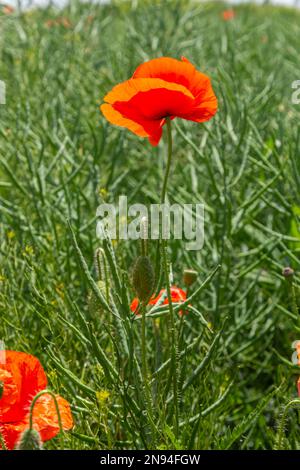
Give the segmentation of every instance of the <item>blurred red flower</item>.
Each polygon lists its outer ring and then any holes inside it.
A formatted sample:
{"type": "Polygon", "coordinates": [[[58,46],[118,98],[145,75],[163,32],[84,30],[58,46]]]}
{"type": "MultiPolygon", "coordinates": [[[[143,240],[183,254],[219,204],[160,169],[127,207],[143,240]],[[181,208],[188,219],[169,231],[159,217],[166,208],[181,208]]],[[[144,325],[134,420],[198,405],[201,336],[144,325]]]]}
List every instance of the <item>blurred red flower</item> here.
{"type": "MultiPolygon", "coordinates": [[[[182,290],[182,289],[175,286],[171,286],[171,295],[172,303],[180,303],[185,301],[186,299],[186,292],[182,290]]],[[[148,305],[155,305],[158,303],[162,296],[166,297],[165,298],[162,303],[162,305],[166,305],[169,303],[168,300],[167,293],[166,289],[162,289],[156,297],[152,296],[149,302],[148,301],[148,305]]],[[[131,311],[136,312],[138,313],[137,309],[139,305],[139,300],[138,298],[134,298],[130,306],[131,311]]],[[[182,310],[178,313],[182,314],[182,310]]]]}
{"type": "Polygon", "coordinates": [[[15,10],[12,6],[6,5],[5,4],[2,8],[2,12],[7,15],[12,14],[15,10]]]}
{"type": "Polygon", "coordinates": [[[222,16],[224,21],[228,21],[234,19],[235,15],[235,11],[232,9],[228,9],[223,11],[222,16]]]}
{"type": "Polygon", "coordinates": [[[197,71],[195,67],[184,57],[180,60],[167,57],[161,57],[141,64],[134,73],[131,79],[115,86],[104,98],[105,103],[101,107],[101,111],[109,122],[126,128],[141,137],[147,137],[152,145],[156,146],[159,142],[162,135],[162,128],[168,116],[171,120],[176,117],[197,122],[205,122],[212,118],[217,110],[217,99],[214,93],[208,76],[197,71]]]}
{"type": "MultiPolygon", "coordinates": [[[[41,364],[34,356],[22,352],[10,351],[2,351],[2,354],[5,358],[5,363],[0,363],[0,381],[3,385],[2,396],[0,393],[0,431],[8,449],[13,449],[22,433],[29,428],[29,410],[32,400],[38,392],[46,389],[47,385],[47,378],[41,364]]],[[[33,428],[40,433],[42,441],[46,441],[56,436],[60,430],[55,406],[52,396],[45,394],[38,398],[33,411],[33,428]]],[[[61,397],[56,397],[59,408],[63,430],[70,430],[73,426],[73,421],[69,403],[61,397]]]]}

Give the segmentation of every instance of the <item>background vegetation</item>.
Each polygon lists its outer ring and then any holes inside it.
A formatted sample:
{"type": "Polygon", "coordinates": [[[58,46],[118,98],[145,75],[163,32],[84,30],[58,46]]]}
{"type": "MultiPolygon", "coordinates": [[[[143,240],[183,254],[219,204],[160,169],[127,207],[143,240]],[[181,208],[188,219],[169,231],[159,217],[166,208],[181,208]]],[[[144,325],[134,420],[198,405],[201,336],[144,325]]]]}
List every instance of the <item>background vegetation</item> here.
{"type": "MultiPolygon", "coordinates": [[[[300,34],[300,14],[294,10],[247,6],[236,7],[234,20],[223,21],[224,4],[166,0],[125,2],[106,5],[81,5],[74,0],[62,12],[50,8],[0,16],[0,77],[7,85],[7,104],[0,107],[0,213],[1,221],[0,334],[7,348],[29,352],[40,358],[49,376],[51,388],[70,400],[77,425],[72,432],[47,444],[47,448],[98,449],[117,448],[239,449],[300,448],[298,411],[287,405],[296,395],[297,368],[290,363],[291,343],[300,335],[297,307],[300,240],[299,218],[300,214],[299,106],[291,104],[291,83],[300,78],[299,50],[300,34]],[[178,120],[174,129],[174,158],[168,191],[171,202],[204,202],[206,210],[205,243],[203,250],[190,253],[179,240],[170,242],[170,256],[175,284],[182,287],[183,268],[193,268],[200,274],[191,291],[195,292],[219,263],[221,268],[193,299],[189,313],[176,321],[179,341],[180,426],[178,435],[174,429],[172,392],[168,378],[168,365],[159,370],[169,356],[167,310],[162,309],[162,316],[147,320],[147,352],[152,378],[153,405],[147,403],[140,374],[140,320],[133,320],[128,306],[134,295],[129,274],[140,248],[137,242],[114,241],[113,246],[104,244],[107,271],[105,279],[112,292],[109,302],[114,313],[108,312],[90,292],[98,278],[94,265],[94,252],[101,245],[95,234],[97,207],[101,201],[115,202],[120,194],[129,195],[129,202],[158,203],[166,149],[163,141],[157,149],[128,132],[108,125],[97,109],[105,93],[116,83],[127,79],[141,61],[164,55],[179,58],[182,54],[211,77],[219,103],[219,113],[206,126],[178,120]],[[295,268],[294,286],[281,275],[284,266],[295,268]],[[69,219],[87,266],[86,270],[66,220],[69,219]]],[[[155,245],[149,247],[154,259],[155,245]]]]}

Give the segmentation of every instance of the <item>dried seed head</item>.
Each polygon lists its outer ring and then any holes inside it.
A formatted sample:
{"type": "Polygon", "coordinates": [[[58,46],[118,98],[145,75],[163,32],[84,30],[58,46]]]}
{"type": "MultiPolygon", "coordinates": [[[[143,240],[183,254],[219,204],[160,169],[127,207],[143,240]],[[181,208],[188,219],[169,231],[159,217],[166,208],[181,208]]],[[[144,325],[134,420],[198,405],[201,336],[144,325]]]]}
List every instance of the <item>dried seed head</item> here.
{"type": "Polygon", "coordinates": [[[41,450],[44,448],[43,447],[40,435],[36,430],[32,429],[26,429],[22,434],[18,443],[17,442],[16,450],[41,450]]]}
{"type": "Polygon", "coordinates": [[[132,278],[133,286],[135,290],[140,301],[147,301],[151,296],[153,292],[155,276],[153,267],[149,257],[145,256],[139,256],[136,261],[133,270],[133,274],[132,278]]]}
{"type": "Polygon", "coordinates": [[[286,278],[290,278],[294,276],[294,270],[290,267],[285,267],[282,271],[282,275],[286,278]]]}
{"type": "Polygon", "coordinates": [[[186,269],[184,270],[183,279],[184,285],[188,287],[192,285],[196,280],[198,275],[197,271],[190,269],[186,269]]]}

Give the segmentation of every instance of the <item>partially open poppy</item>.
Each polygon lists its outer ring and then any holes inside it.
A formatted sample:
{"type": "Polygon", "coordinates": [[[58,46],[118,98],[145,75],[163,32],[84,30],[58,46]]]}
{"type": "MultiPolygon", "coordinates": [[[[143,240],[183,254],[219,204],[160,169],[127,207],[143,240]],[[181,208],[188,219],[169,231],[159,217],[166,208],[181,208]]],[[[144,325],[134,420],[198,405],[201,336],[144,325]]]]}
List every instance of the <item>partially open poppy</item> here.
{"type": "MultiPolygon", "coordinates": [[[[20,436],[29,426],[29,410],[32,400],[38,392],[46,389],[47,385],[47,378],[42,366],[36,357],[22,352],[10,351],[4,351],[5,363],[0,363],[0,381],[3,387],[2,394],[0,400],[0,431],[8,449],[14,448],[20,436]]],[[[48,394],[43,394],[38,399],[33,411],[33,428],[40,433],[42,441],[46,441],[56,436],[60,431],[57,414],[53,398],[48,394]]],[[[63,429],[68,430],[73,427],[73,421],[69,403],[61,397],[57,396],[57,400],[63,429]]]]}
{"type": "Polygon", "coordinates": [[[183,56],[181,60],[165,57],[161,57],[141,64],[134,73],[132,78],[114,87],[104,98],[105,104],[101,105],[101,110],[107,120],[116,125],[127,128],[140,137],[147,137],[152,145],[157,145],[162,135],[162,128],[168,116],[171,120],[176,117],[197,122],[205,122],[212,118],[217,110],[217,99],[214,93],[208,76],[197,71],[195,67],[183,56]]]}
{"type": "MultiPolygon", "coordinates": [[[[180,303],[185,301],[186,299],[186,292],[182,290],[182,289],[172,285],[171,290],[171,295],[172,303],[180,303]]],[[[164,296],[164,300],[162,301],[162,305],[166,305],[169,303],[166,289],[162,289],[156,297],[152,296],[149,302],[148,301],[148,305],[155,305],[159,302],[162,297],[163,296],[164,296]]],[[[131,311],[138,313],[139,300],[138,298],[134,298],[130,306],[131,311]]],[[[182,314],[182,311],[180,311],[180,314],[182,314]]]]}

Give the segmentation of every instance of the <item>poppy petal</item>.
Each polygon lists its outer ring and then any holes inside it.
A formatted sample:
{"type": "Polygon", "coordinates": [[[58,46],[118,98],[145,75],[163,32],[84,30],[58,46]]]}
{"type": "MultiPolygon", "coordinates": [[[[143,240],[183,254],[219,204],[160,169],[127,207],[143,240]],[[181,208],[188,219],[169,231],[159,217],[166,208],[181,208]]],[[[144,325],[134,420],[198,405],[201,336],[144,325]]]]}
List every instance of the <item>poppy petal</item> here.
{"type": "MultiPolygon", "coordinates": [[[[172,303],[176,303],[183,302],[186,300],[186,292],[180,288],[176,286],[171,286],[171,295],[172,303]]],[[[164,296],[165,297],[162,303],[163,305],[167,305],[168,304],[168,300],[167,293],[166,289],[162,289],[156,297],[152,297],[148,303],[148,305],[155,305],[158,303],[162,296],[164,296]]],[[[131,311],[135,312],[139,304],[139,302],[138,298],[134,298],[130,306],[131,311]]]]}
{"type": "Polygon", "coordinates": [[[194,105],[194,99],[190,92],[184,87],[180,85],[164,82],[163,80],[151,79],[133,79],[116,86],[104,99],[110,104],[101,105],[101,110],[106,118],[112,123],[127,128],[136,134],[142,137],[148,136],[149,140],[152,145],[157,145],[162,135],[162,127],[165,122],[165,116],[179,116],[180,113],[187,114],[192,113],[194,105]]]}
{"type": "MultiPolygon", "coordinates": [[[[55,437],[60,431],[56,409],[53,399],[50,395],[44,394],[38,399],[34,407],[33,416],[33,428],[39,432],[43,442],[55,437]]],[[[29,413],[27,413],[26,417],[21,420],[11,423],[0,424],[0,429],[6,445],[9,450],[14,449],[22,433],[29,428],[29,413]]],[[[63,430],[70,430],[73,426],[73,421],[69,403],[60,396],[56,396],[58,404],[63,430]]]]}
{"type": "Polygon", "coordinates": [[[157,78],[150,78],[146,78],[134,79],[130,79],[121,83],[117,85],[104,97],[104,101],[107,103],[113,104],[117,101],[128,101],[135,96],[138,92],[146,92],[153,89],[158,88],[156,89],[163,88],[181,92],[187,96],[193,99],[193,96],[187,88],[181,84],[171,83],[165,80],[157,78]]]}
{"type": "MultiPolygon", "coordinates": [[[[33,418],[33,427],[40,433],[42,441],[46,441],[56,436],[60,431],[58,418],[55,404],[51,395],[43,394],[37,401],[34,407],[33,418]]],[[[70,430],[73,426],[73,419],[69,403],[63,398],[57,395],[56,398],[60,414],[61,422],[63,430],[70,430]]]]}
{"type": "Polygon", "coordinates": [[[198,71],[193,64],[184,57],[179,60],[168,57],[160,57],[162,58],[153,59],[140,65],[133,74],[133,78],[159,78],[165,81],[183,85],[186,88],[191,92],[194,97],[197,97],[201,91],[211,88],[210,80],[208,76],[198,71]]]}
{"type": "Polygon", "coordinates": [[[3,390],[0,402],[0,423],[18,421],[22,419],[27,412],[33,397],[40,391],[46,388],[47,384],[47,378],[40,362],[34,356],[22,352],[10,351],[5,351],[5,363],[0,365],[0,379],[3,383],[3,390]]]}

